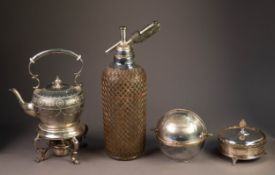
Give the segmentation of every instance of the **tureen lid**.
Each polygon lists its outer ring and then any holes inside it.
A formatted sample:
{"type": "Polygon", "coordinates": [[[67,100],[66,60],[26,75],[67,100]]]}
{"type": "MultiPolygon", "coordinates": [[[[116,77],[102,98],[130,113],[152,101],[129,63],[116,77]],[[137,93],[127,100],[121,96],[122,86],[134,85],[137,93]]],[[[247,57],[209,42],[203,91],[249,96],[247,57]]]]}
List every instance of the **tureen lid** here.
{"type": "Polygon", "coordinates": [[[243,118],[239,123],[239,125],[236,125],[230,126],[222,130],[219,134],[219,140],[228,144],[234,145],[245,146],[255,146],[261,144],[265,144],[266,140],[265,134],[260,130],[255,128],[249,127],[248,127],[246,122],[243,118]]]}
{"type": "Polygon", "coordinates": [[[206,127],[202,119],[195,113],[189,110],[183,109],[175,109],[168,111],[160,120],[156,129],[156,135],[159,141],[160,141],[167,145],[172,146],[180,146],[198,144],[204,141],[208,135],[206,127]]]}
{"type": "Polygon", "coordinates": [[[34,94],[45,97],[58,97],[71,96],[79,93],[80,91],[80,89],[74,87],[74,86],[66,84],[63,83],[61,79],[57,76],[55,80],[49,85],[45,88],[37,89],[35,89],[34,94]]]}

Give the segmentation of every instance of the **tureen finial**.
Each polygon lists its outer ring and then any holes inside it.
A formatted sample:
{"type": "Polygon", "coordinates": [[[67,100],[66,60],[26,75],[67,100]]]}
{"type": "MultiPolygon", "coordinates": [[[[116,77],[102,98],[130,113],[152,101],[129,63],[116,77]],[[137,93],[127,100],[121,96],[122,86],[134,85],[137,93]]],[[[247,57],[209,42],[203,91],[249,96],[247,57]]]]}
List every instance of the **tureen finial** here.
{"type": "Polygon", "coordinates": [[[240,128],[245,128],[247,126],[247,122],[244,120],[246,119],[242,119],[239,123],[240,128]]]}

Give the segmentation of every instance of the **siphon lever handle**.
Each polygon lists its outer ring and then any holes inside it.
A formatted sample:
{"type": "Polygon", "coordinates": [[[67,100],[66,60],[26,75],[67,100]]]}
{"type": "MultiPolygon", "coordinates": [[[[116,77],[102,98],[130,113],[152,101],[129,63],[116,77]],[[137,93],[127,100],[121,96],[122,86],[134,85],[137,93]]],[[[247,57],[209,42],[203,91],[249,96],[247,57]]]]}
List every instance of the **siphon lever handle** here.
{"type": "Polygon", "coordinates": [[[130,38],[127,42],[129,44],[133,43],[133,44],[142,42],[156,33],[160,30],[160,23],[157,21],[152,21],[154,22],[150,24],[145,27],[140,31],[135,32],[130,38]]]}

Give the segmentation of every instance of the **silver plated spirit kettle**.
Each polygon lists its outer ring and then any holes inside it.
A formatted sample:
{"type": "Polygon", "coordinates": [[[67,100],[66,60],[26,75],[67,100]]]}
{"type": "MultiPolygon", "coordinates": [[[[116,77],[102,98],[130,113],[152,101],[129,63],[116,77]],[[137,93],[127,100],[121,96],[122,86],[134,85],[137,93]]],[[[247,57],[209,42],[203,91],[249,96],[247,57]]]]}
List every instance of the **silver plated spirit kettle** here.
{"type": "MultiPolygon", "coordinates": [[[[53,149],[55,154],[59,156],[66,155],[70,149],[73,150],[72,162],[79,163],[76,156],[79,145],[78,139],[87,132],[87,127],[80,123],[80,115],[82,111],[84,103],[84,97],[82,85],[76,81],[82,71],[83,63],[81,56],[71,51],[62,49],[51,49],[49,50],[43,51],[30,58],[29,67],[29,73],[33,79],[37,80],[38,84],[34,88],[31,102],[25,102],[19,93],[16,89],[10,89],[16,96],[22,108],[27,114],[40,120],[38,127],[38,134],[34,141],[36,143],[39,139],[43,138],[51,141],[48,148],[45,150],[53,149]],[[41,88],[40,85],[39,75],[32,72],[31,67],[34,64],[41,58],[47,55],[51,55],[52,54],[65,54],[74,58],[81,63],[81,67],[79,71],[75,73],[75,80],[74,85],[70,85],[63,83],[59,76],[49,85],[46,87],[41,88]]],[[[37,148],[39,155],[38,161],[45,159],[46,152],[37,148]]]]}

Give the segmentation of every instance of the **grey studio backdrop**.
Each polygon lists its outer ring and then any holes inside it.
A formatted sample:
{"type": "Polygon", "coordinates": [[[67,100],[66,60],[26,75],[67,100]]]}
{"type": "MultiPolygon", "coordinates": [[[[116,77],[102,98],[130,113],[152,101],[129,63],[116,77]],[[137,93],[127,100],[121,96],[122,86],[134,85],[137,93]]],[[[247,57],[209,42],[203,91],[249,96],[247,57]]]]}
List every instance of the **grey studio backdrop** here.
{"type": "MultiPolygon", "coordinates": [[[[34,155],[31,143],[34,136],[38,120],[25,115],[20,108],[18,102],[8,89],[14,86],[21,92],[26,101],[30,100],[35,83],[28,73],[29,58],[39,52],[51,48],[62,48],[71,50],[82,55],[85,65],[80,79],[83,83],[86,97],[85,107],[81,119],[89,125],[87,158],[90,152],[103,151],[103,132],[100,83],[102,70],[112,61],[113,54],[105,55],[104,50],[120,39],[119,25],[128,25],[128,34],[140,29],[153,20],[158,19],[161,24],[161,31],[143,43],[135,46],[136,61],[146,69],[148,81],[147,144],[147,155],[159,151],[150,129],[155,127],[157,120],[167,111],[174,108],[185,108],[194,111],[205,121],[210,132],[216,133],[223,127],[237,123],[241,118],[245,118],[251,126],[259,127],[270,136],[275,137],[274,123],[275,95],[275,83],[274,79],[275,71],[275,20],[274,1],[229,0],[225,1],[170,0],[172,1],[148,0],[128,1],[124,0],[108,1],[99,0],[63,1],[36,1],[4,1],[1,6],[1,76],[0,80],[1,108],[0,137],[1,135],[0,154],[20,150],[21,145],[16,143],[25,143],[24,151],[29,151],[29,156],[22,160],[31,162],[34,155]]],[[[40,60],[33,69],[40,74],[43,87],[48,84],[58,75],[67,83],[73,83],[73,73],[79,66],[72,58],[60,56],[50,56],[40,60]]],[[[215,149],[216,141],[206,143],[215,149]]]]}

